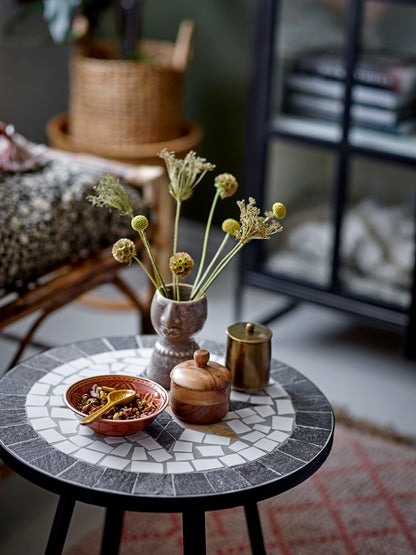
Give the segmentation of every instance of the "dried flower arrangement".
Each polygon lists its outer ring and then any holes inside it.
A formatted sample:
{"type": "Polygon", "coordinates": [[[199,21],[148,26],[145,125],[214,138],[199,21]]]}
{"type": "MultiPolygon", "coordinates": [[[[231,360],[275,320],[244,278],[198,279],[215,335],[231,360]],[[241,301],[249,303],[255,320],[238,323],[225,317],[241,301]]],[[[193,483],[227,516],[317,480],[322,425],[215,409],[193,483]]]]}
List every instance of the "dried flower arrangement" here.
{"type": "MultiPolygon", "coordinates": [[[[215,193],[207,221],[197,275],[192,286],[190,300],[195,300],[203,296],[214,281],[238,253],[244,245],[255,239],[267,239],[284,229],[277,220],[285,218],[287,208],[280,202],[273,203],[272,211],[266,211],[262,217],[255,200],[250,197],[247,204],[242,200],[237,202],[240,212],[240,221],[228,217],[222,224],[222,230],[225,235],[209,264],[205,268],[208,242],[214,213],[218,199],[223,199],[232,196],[239,187],[234,176],[228,173],[217,175],[214,181],[215,193]],[[231,236],[237,241],[233,247],[223,254],[225,247],[231,236]]],[[[179,301],[179,279],[188,275],[194,267],[194,261],[188,253],[178,251],[178,235],[180,216],[182,203],[192,196],[195,188],[208,171],[214,170],[215,166],[191,151],[182,159],[177,159],[174,153],[164,149],[158,154],[165,162],[169,181],[169,192],[176,202],[173,243],[173,253],[169,261],[169,266],[173,279],[173,298],[179,301]]],[[[148,219],[143,215],[134,216],[128,196],[116,177],[107,174],[102,177],[94,188],[97,194],[87,197],[93,205],[118,209],[119,214],[130,216],[132,228],[137,231],[149,257],[152,269],[152,274],[138,258],[134,241],[123,237],[113,245],[112,253],[117,262],[130,264],[134,259],[146,273],[152,284],[164,296],[169,298],[169,290],[160,273],[145,232],[149,224],[148,219]]]]}

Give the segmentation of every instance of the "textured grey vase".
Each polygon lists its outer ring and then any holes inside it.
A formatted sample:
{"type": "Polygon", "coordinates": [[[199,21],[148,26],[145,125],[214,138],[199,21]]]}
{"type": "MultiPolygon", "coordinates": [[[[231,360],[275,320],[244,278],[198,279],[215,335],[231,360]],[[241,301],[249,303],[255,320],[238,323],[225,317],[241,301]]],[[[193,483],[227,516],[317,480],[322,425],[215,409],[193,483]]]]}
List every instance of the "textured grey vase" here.
{"type": "MultiPolygon", "coordinates": [[[[147,370],[147,377],[155,381],[166,388],[170,388],[170,372],[180,362],[193,359],[194,351],[200,348],[192,336],[203,328],[207,315],[207,301],[205,295],[197,300],[188,300],[192,289],[191,285],[181,284],[180,289],[180,302],[164,297],[156,290],[151,305],[151,320],[158,337],[147,370]]],[[[169,293],[173,287],[168,284],[169,293]]]]}

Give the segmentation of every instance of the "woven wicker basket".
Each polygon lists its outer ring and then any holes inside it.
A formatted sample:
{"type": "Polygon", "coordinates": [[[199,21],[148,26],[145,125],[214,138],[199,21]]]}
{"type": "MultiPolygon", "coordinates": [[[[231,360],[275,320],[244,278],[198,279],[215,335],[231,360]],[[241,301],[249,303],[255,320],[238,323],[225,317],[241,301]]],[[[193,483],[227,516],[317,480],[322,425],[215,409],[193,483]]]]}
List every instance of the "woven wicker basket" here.
{"type": "Polygon", "coordinates": [[[146,54],[146,61],[132,61],[116,59],[115,45],[105,42],[79,46],[71,60],[70,69],[69,128],[73,144],[78,148],[89,149],[93,143],[96,151],[101,147],[107,151],[111,147],[112,153],[124,152],[126,147],[148,143],[155,143],[169,140],[179,136],[183,128],[182,104],[184,75],[189,61],[193,26],[191,22],[182,22],[176,43],[157,41],[142,41],[139,46],[140,50],[146,54]]]}

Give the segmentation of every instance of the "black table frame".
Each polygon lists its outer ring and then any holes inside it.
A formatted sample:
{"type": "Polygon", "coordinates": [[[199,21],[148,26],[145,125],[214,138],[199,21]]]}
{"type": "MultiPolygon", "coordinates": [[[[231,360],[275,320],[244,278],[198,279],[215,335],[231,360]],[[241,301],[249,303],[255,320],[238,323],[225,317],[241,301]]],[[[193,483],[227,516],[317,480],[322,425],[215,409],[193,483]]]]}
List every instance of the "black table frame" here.
{"type": "Polygon", "coordinates": [[[269,484],[244,492],[223,495],[219,494],[212,498],[191,497],[172,501],[168,498],[146,499],[144,507],[143,500],[117,494],[107,493],[65,484],[60,481],[31,470],[26,465],[15,458],[0,445],[0,457],[17,473],[33,483],[60,496],[46,549],[44,555],[56,555],[62,552],[76,501],[106,508],[101,555],[116,555],[119,548],[124,511],[165,513],[172,512],[182,513],[184,554],[189,555],[197,553],[202,555],[206,552],[205,527],[205,512],[244,506],[252,553],[258,555],[266,553],[263,538],[257,502],[273,497],[294,487],[313,475],[325,461],[331,450],[333,440],[332,436],[322,453],[307,467],[280,481],[274,486],[269,484]]]}

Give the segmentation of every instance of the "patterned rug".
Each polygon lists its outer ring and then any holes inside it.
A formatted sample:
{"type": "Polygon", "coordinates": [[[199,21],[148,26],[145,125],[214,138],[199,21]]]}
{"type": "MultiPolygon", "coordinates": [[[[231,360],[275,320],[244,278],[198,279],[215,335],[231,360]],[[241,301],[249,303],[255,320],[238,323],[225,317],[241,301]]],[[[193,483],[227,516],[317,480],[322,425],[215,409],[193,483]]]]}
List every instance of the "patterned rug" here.
{"type": "MultiPolygon", "coordinates": [[[[310,479],[286,493],[258,504],[261,518],[267,554],[274,555],[406,555],[416,554],[416,447],[415,442],[377,431],[342,418],[337,420],[334,445],[327,461],[310,479]]],[[[182,553],[181,515],[165,514],[126,513],[119,555],[178,555],[182,553]]],[[[251,554],[243,508],[206,513],[207,555],[251,554]]],[[[98,555],[102,530],[98,529],[67,551],[64,555],[98,555]]]]}

